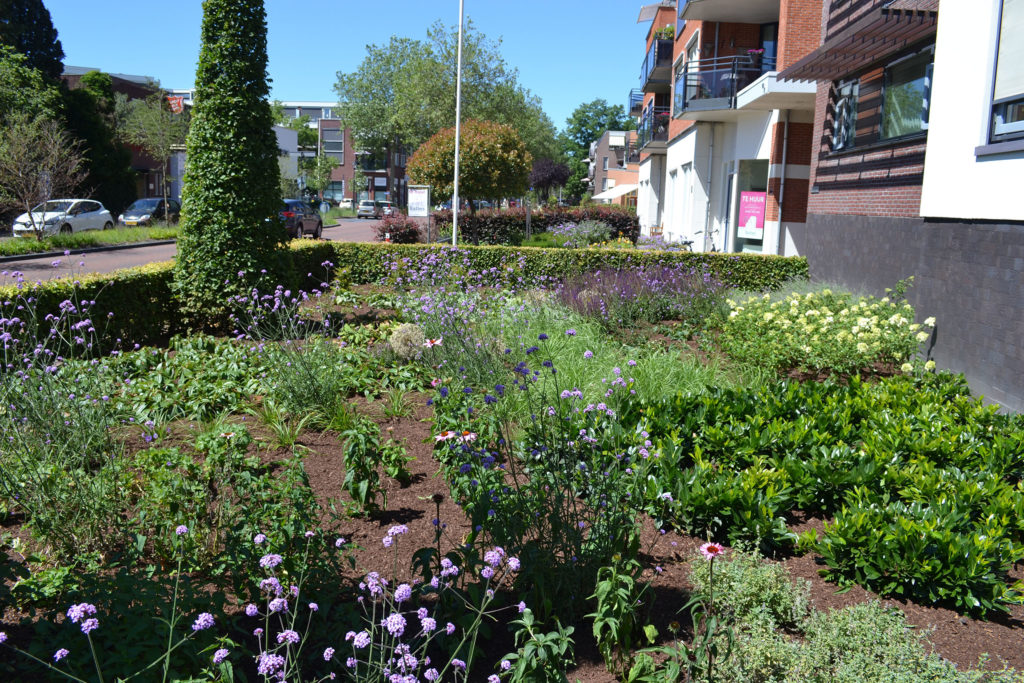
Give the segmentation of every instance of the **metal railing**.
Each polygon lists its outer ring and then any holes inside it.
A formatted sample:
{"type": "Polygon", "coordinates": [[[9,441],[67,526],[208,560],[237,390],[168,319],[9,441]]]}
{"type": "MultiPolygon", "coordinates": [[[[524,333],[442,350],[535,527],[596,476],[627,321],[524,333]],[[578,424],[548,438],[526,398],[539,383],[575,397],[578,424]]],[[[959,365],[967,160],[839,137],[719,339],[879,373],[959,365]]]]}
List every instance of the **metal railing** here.
{"type": "Polygon", "coordinates": [[[626,111],[633,116],[639,115],[642,110],[644,98],[644,92],[639,89],[632,89],[629,94],[626,111]]]}
{"type": "Polygon", "coordinates": [[[639,125],[637,137],[637,147],[641,150],[653,142],[667,142],[670,117],[671,113],[670,108],[666,106],[648,108],[639,125]]]}
{"type": "Polygon", "coordinates": [[[657,39],[652,42],[642,65],[640,80],[643,87],[650,82],[670,82],[673,46],[673,41],[669,39],[657,39]]]}
{"type": "Polygon", "coordinates": [[[677,83],[674,103],[676,116],[688,109],[734,109],[736,95],[767,72],[774,71],[776,66],[774,58],[766,58],[758,53],[739,56],[734,56],[690,61],[685,64],[681,79],[677,83]]]}

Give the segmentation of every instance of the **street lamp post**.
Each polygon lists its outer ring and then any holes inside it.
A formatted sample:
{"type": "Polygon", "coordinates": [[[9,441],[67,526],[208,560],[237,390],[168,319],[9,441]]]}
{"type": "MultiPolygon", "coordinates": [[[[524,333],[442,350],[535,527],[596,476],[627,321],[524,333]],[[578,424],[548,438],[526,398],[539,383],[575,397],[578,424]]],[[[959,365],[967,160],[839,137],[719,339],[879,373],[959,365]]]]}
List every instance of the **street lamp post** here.
{"type": "Polygon", "coordinates": [[[456,104],[455,139],[454,178],[453,212],[452,245],[456,247],[457,239],[459,207],[460,131],[461,107],[461,82],[462,58],[464,0],[459,0],[459,23],[457,57],[456,104]]]}

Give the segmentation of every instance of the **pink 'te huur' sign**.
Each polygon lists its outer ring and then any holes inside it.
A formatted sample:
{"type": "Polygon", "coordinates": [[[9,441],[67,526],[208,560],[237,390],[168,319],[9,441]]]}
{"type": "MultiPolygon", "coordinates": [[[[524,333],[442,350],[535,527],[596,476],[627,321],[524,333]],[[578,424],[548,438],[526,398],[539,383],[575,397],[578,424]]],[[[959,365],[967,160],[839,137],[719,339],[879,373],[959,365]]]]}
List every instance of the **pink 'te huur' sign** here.
{"type": "Polygon", "coordinates": [[[738,223],[738,236],[747,239],[762,239],[766,210],[767,192],[743,191],[740,196],[738,223]]]}

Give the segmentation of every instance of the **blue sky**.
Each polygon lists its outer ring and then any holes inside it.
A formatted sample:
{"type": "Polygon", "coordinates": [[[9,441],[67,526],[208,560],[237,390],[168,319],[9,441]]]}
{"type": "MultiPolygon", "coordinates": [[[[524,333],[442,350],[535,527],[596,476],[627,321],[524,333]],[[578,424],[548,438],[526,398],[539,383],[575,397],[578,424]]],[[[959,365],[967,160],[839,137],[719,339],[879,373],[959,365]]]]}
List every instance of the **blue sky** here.
{"type": "MultiPolygon", "coordinates": [[[[465,0],[465,13],[488,38],[502,39],[501,51],[507,63],[519,69],[521,83],[541,98],[545,110],[560,130],[575,106],[599,97],[624,106],[630,89],[637,86],[648,24],[635,23],[643,1],[613,0],[520,0],[512,2],[465,0]]],[[[427,27],[439,18],[451,26],[458,22],[458,0],[391,0],[387,2],[340,0],[266,0],[272,97],[283,100],[335,100],[336,71],[353,71],[364,57],[366,44],[385,44],[391,35],[425,39],[427,27]]],[[[44,0],[63,44],[66,65],[94,67],[109,72],[152,76],[168,88],[184,88],[193,85],[202,14],[200,1],[155,2],[150,0],[44,0]]]]}

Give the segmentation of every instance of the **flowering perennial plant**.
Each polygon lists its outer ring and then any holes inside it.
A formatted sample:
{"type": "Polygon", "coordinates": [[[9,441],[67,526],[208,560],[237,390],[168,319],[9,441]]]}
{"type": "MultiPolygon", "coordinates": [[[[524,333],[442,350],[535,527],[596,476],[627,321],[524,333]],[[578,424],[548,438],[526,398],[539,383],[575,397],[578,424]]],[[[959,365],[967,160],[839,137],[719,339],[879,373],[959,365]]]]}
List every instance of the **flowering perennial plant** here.
{"type": "Polygon", "coordinates": [[[914,323],[914,308],[904,301],[873,297],[859,298],[825,289],[819,293],[795,294],[776,302],[768,294],[741,302],[729,301],[731,309],[718,340],[724,351],[739,362],[756,364],[778,371],[793,369],[853,373],[877,363],[887,363],[898,366],[909,360],[930,337],[935,324],[934,318],[929,318],[922,323],[914,323]]]}

